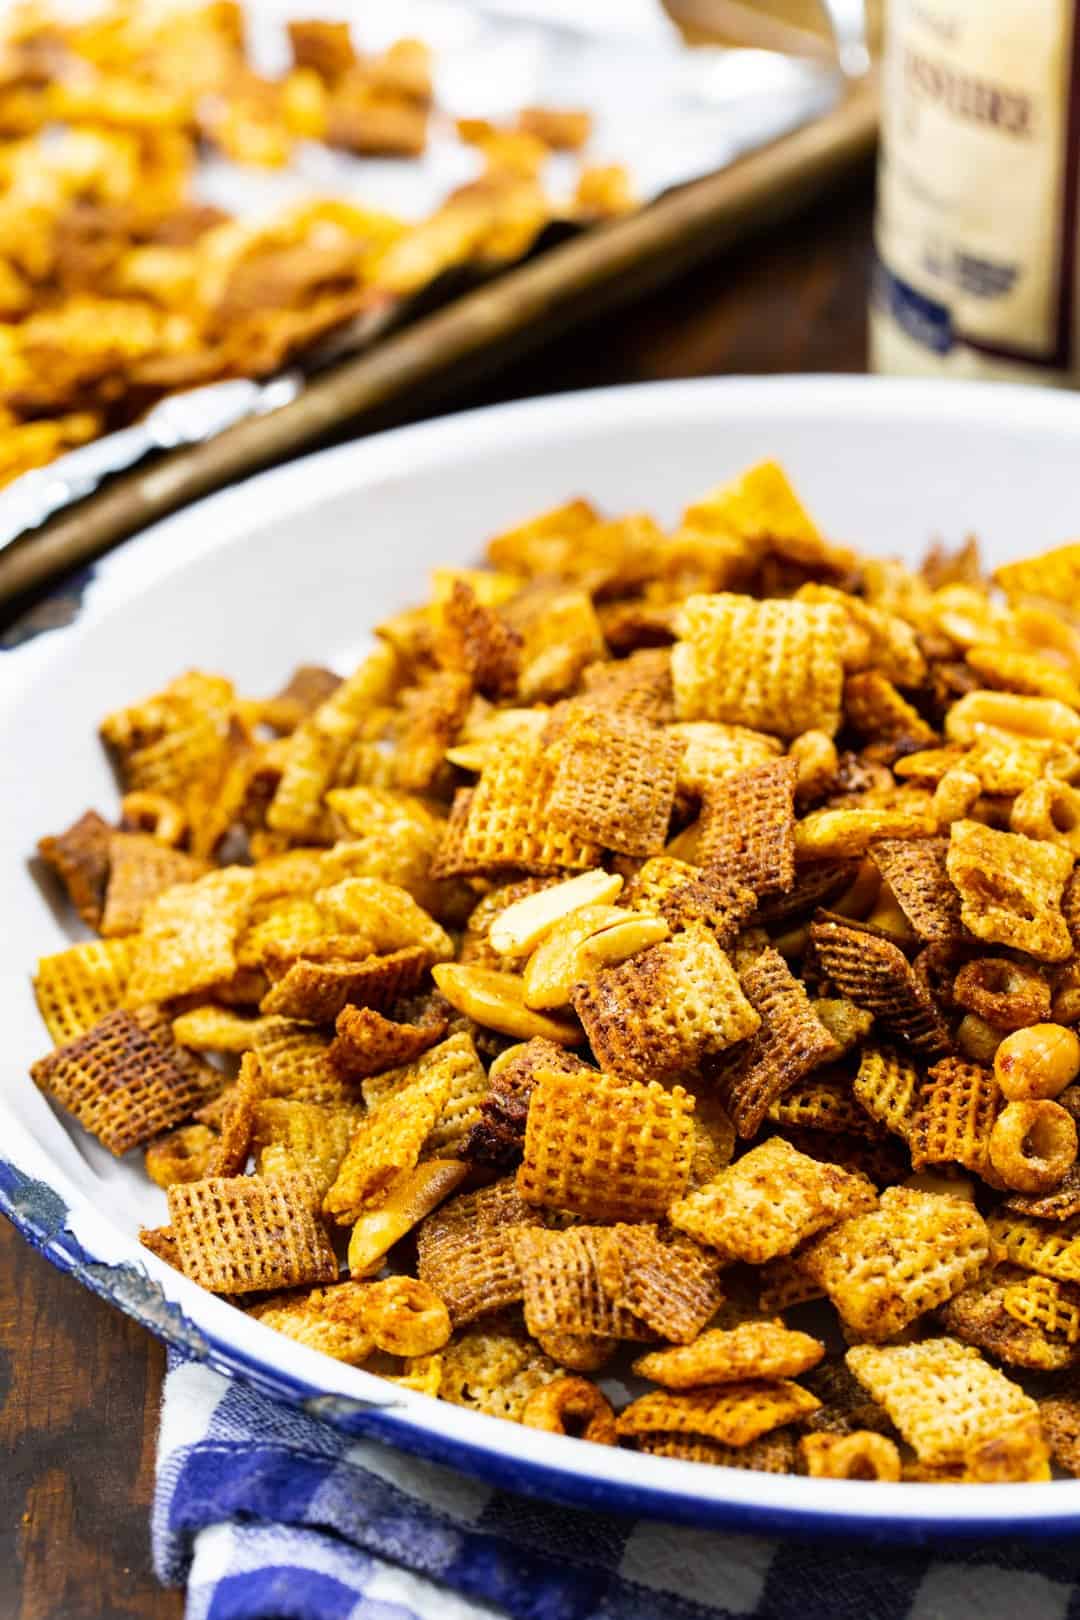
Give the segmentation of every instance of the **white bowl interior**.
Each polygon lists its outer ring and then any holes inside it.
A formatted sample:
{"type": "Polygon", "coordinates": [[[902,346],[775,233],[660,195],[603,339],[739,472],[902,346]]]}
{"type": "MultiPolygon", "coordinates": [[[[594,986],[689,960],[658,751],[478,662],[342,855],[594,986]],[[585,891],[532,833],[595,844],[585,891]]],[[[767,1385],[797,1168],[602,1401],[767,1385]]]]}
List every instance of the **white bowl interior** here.
{"type": "MultiPolygon", "coordinates": [[[[272,692],[298,661],[320,661],[346,671],[363,649],[370,625],[422,595],[431,565],[477,561],[488,535],[570,495],[586,494],[613,513],[643,509],[670,523],[688,500],[766,455],[780,458],[826,531],[871,552],[915,559],[934,535],[954,544],[974,530],[992,563],[1063,541],[1080,525],[1080,403],[1041,392],[832,379],[682,383],[577,395],[456,417],[335,450],[265,475],[159,525],[103,564],[77,628],[54,636],[26,679],[14,654],[15,678],[0,690],[4,830],[0,909],[6,925],[0,951],[5,1039],[0,1057],[0,1126],[11,1133],[0,1153],[29,1155],[93,1208],[95,1229],[116,1255],[137,1255],[136,1230],[163,1217],[164,1197],[146,1181],[138,1154],[119,1164],[46,1102],[27,1078],[27,1065],[49,1045],[28,984],[33,962],[80,935],[53,905],[27,863],[36,841],[91,806],[113,813],[117,792],[95,732],[101,717],[193,666],[229,673],[248,694],[272,692]]],[[[953,1519],[1004,1512],[1028,1518],[1051,1489],[1054,1512],[1080,1512],[1080,1484],[971,1493],[912,1487],[867,1493],[716,1470],[692,1470],[693,1485],[716,1499],[793,1501],[805,1509],[897,1515],[944,1511],[953,1519]]],[[[689,1467],[621,1454],[589,1458],[598,1448],[574,1447],[573,1471],[600,1477],[687,1481],[689,1467]]],[[[411,1409],[417,1424],[478,1437],[481,1446],[522,1448],[520,1432],[422,1401],[411,1409]]],[[[317,1386],[370,1392],[373,1381],[303,1351],[297,1363],[317,1386]]],[[[149,1268],[198,1312],[191,1287],[152,1262],[149,1268]]],[[[566,1445],[543,1435],[540,1453],[566,1468],[566,1445]]],[[[206,1300],[218,1332],[237,1314],[206,1300]]],[[[278,1339],[283,1360],[297,1349],[278,1339]]]]}

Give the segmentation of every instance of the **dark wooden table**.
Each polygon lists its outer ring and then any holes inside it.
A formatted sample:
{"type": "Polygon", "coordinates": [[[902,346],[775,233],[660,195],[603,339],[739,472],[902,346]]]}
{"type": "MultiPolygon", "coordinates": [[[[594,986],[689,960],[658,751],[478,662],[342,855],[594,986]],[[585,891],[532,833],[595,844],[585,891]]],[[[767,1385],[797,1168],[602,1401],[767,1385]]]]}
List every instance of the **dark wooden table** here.
{"type": "MultiPolygon", "coordinates": [[[[0,1218],[0,1620],[120,1620],[120,1616],[173,1620],[182,1614],[182,1596],[158,1588],[149,1565],[148,1524],[163,1351],[154,1339],[45,1263],[0,1218]]],[[[865,312],[870,249],[870,185],[862,179],[810,214],[668,289],[640,306],[547,349],[454,404],[471,405],[603,384],[737,372],[858,371],[865,369],[865,312]]]]}

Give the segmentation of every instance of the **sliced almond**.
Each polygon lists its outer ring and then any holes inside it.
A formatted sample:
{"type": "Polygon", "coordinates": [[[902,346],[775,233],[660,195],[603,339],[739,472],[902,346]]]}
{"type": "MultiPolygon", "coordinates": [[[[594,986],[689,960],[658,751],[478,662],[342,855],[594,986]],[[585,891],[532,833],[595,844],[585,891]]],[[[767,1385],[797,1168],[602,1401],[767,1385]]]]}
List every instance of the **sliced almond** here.
{"type": "Polygon", "coordinates": [[[621,875],[592,870],[528,896],[508,907],[493,922],[489,930],[490,944],[502,955],[519,955],[532,951],[553,928],[582,907],[609,904],[617,897],[624,885],[621,875]]]}
{"type": "Polygon", "coordinates": [[[574,1046],[584,1039],[576,1020],[545,1017],[525,1004],[523,980],[517,975],[461,963],[441,963],[432,968],[432,976],[444,996],[458,1010],[485,1027],[524,1040],[536,1037],[545,1037],[561,1045],[574,1046]]]}

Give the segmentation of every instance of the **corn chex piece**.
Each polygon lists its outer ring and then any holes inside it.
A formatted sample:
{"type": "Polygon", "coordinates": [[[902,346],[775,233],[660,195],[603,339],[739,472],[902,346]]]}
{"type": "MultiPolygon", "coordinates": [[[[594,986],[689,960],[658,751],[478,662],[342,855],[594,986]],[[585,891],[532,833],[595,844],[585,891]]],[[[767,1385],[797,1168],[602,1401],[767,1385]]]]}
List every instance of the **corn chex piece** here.
{"type": "Polygon", "coordinates": [[[33,982],[37,1004],[50,1035],[56,1044],[61,1045],[88,1031],[105,1015],[124,1003],[136,946],[134,939],[83,942],[40,959],[33,982]]]}
{"type": "Polygon", "coordinates": [[[630,1436],[659,1432],[700,1436],[725,1445],[744,1447],[773,1429],[809,1415],[821,1404],[814,1395],[791,1381],[746,1380],[718,1386],[673,1393],[666,1390],[653,1391],[637,1399],[618,1416],[616,1428],[619,1435],[630,1436]]]}
{"type": "Polygon", "coordinates": [[[843,1074],[820,1070],[808,1079],[798,1082],[770,1105],[767,1118],[784,1126],[827,1132],[873,1137],[882,1133],[853,1093],[851,1081],[843,1074]]]}
{"type": "Polygon", "coordinates": [[[670,856],[658,856],[647,860],[633,878],[627,890],[626,901],[632,908],[664,918],[673,932],[699,922],[711,932],[721,947],[727,947],[735,940],[742,924],[755,910],[758,898],[752,889],[718,871],[709,871],[670,856]]]}
{"type": "Polygon", "coordinates": [[[949,1338],[936,1338],[913,1344],[893,1346],[858,1345],[847,1352],[847,1365],[883,1407],[922,1461],[931,1464],[963,1463],[981,1443],[994,1440],[1023,1419],[1038,1416],[1038,1406],[1022,1389],[984,1361],[978,1350],[949,1338]]]}
{"type": "Polygon", "coordinates": [[[431,1159],[395,1177],[378,1206],[362,1213],[354,1224],[349,1238],[348,1259],[350,1272],[356,1278],[380,1269],[388,1251],[457,1189],[467,1172],[466,1166],[455,1160],[431,1159]]]}
{"type": "Polygon", "coordinates": [[[839,1056],[840,1047],[814,1012],[802,983],[794,977],[783,958],[773,948],[766,948],[742,971],[739,982],[760,1023],[756,1033],[718,1066],[715,1078],[717,1091],[742,1138],[755,1136],[772,1103],[816,1067],[839,1056]]]}
{"type": "Polygon", "coordinates": [[[933,1000],[899,947],[892,941],[848,923],[827,919],[813,922],[809,935],[817,964],[841,994],[872,1014],[883,1028],[923,1053],[936,1055],[948,1049],[949,1032],[933,1000]]]}
{"type": "Polygon", "coordinates": [[[338,1016],[335,1025],[336,1035],[328,1050],[328,1060],[342,1078],[349,1081],[358,1081],[413,1061],[441,1039],[446,1030],[446,1020],[420,1025],[398,1023],[388,1019],[373,1008],[347,1005],[338,1016]]]}
{"type": "Polygon", "coordinates": [[[169,1215],[183,1272],[199,1285],[214,1293],[239,1294],[337,1281],[338,1265],[318,1210],[318,1197],[313,1181],[303,1172],[265,1178],[257,1176],[213,1178],[168,1189],[169,1215]]]}
{"type": "Polygon", "coordinates": [[[861,1051],[858,1071],[852,1083],[852,1093],[869,1116],[906,1141],[910,1139],[915,1119],[920,1107],[920,1075],[914,1064],[894,1047],[866,1045],[861,1051]]]}
{"type": "Polygon", "coordinates": [[[1080,1215],[1052,1225],[1030,1217],[1003,1212],[990,1215],[988,1223],[991,1239],[1009,1261],[1021,1268],[1066,1283],[1080,1284],[1080,1215]]]}
{"type": "Polygon", "coordinates": [[[844,710],[846,722],[862,737],[884,742],[901,741],[906,745],[930,746],[939,740],[938,735],[913,706],[901,694],[890,679],[878,669],[868,669],[849,676],[844,687],[844,710]]]}
{"type": "Polygon", "coordinates": [[[1018,1321],[1041,1329],[1048,1337],[1062,1339],[1070,1346],[1076,1345],[1080,1339],[1080,1292],[1075,1287],[1038,1275],[1025,1275],[1009,1284],[1003,1303],[1005,1310],[1018,1321]]]}
{"type": "Polygon", "coordinates": [[[221,1084],[221,1076],[172,1041],[169,1019],[156,1006],[113,1010],[86,1032],[30,1066],[33,1081],[69,1112],[117,1158],[182,1121],[221,1084]]]}
{"type": "Polygon", "coordinates": [[[632,714],[656,726],[664,725],[674,720],[674,701],[669,648],[641,648],[622,659],[598,662],[584,669],[582,679],[583,693],[590,704],[610,708],[624,714],[632,714]]]}
{"type": "Polygon", "coordinates": [[[439,1394],[443,1400],[512,1421],[520,1421],[525,1404],[537,1389],[563,1375],[559,1366],[518,1329],[498,1325],[498,1318],[495,1323],[473,1323],[454,1337],[443,1351],[439,1394]]]}
{"type": "Polygon", "coordinates": [[[80,918],[92,929],[98,929],[102,918],[109,867],[109,844],[113,830],[96,811],[86,812],[61,834],[42,838],[37,845],[40,857],[62,882],[70,900],[80,918]]]}
{"type": "Polygon", "coordinates": [[[878,1210],[851,1218],[812,1242],[801,1261],[810,1276],[824,1288],[848,1328],[865,1339],[879,1341],[895,1336],[917,1317],[941,1304],[975,1280],[990,1255],[987,1226],[976,1210],[958,1200],[891,1186],[882,1193],[878,1210]]]}
{"type": "Polygon", "coordinates": [[[952,825],[947,861],[948,876],[960,893],[962,922],[979,939],[1017,948],[1039,959],[1056,963],[1072,955],[1072,940],[1060,907],[1065,884],[1073,869],[1074,852],[1061,845],[987,827],[976,821],[960,820],[952,825]]]}
{"type": "Polygon", "coordinates": [[[675,795],[677,770],[682,748],[675,738],[636,715],[579,703],[568,725],[552,748],[555,768],[547,803],[553,825],[580,844],[592,844],[627,855],[650,856],[664,848],[675,795]]]}
{"type": "Polygon", "coordinates": [[[451,863],[445,845],[440,854],[438,870],[444,875],[496,873],[507,868],[540,874],[587,869],[599,865],[601,850],[597,844],[568,833],[552,824],[550,803],[558,769],[549,749],[527,739],[508,743],[482,773],[471,795],[463,822],[455,829],[452,818],[448,835],[456,835],[458,857],[451,863]]]}
{"type": "Polygon", "coordinates": [[[232,683],[222,677],[191,670],[143,702],[107,716],[99,728],[103,740],[114,753],[126,791],[139,790],[160,794],[182,804],[188,791],[199,779],[216,776],[224,752],[236,697],[232,683]]]}
{"type": "Polygon", "coordinates": [[[948,839],[934,837],[915,839],[878,839],[870,845],[868,853],[895,897],[912,928],[921,940],[950,942],[963,938],[965,931],[961,920],[959,896],[948,875],[946,867],[948,839]]]}
{"type": "Polygon", "coordinates": [[[422,946],[430,952],[432,960],[450,960],[454,954],[453,941],[437,921],[417,902],[406,888],[372,876],[351,876],[316,892],[314,900],[319,909],[343,932],[355,931],[370,937],[374,953],[384,954],[410,946],[422,946]]]}
{"type": "Polygon", "coordinates": [[[522,637],[504,621],[494,607],[480,601],[471,585],[459,578],[453,582],[448,597],[439,605],[438,624],[435,636],[435,655],[444,670],[462,674],[477,691],[494,701],[514,697],[521,668],[522,637]]]}
{"type": "Polygon", "coordinates": [[[299,1294],[276,1295],[249,1308],[249,1314],[270,1328],[346,1364],[360,1366],[375,1349],[374,1340],[365,1326],[363,1309],[365,1285],[351,1280],[324,1287],[316,1287],[299,1294]]]}
{"type": "Polygon", "coordinates": [[[166,1225],[158,1228],[141,1228],[138,1235],[139,1243],[157,1257],[178,1270],[182,1270],[174,1233],[171,1226],[166,1225]]]}
{"type": "Polygon", "coordinates": [[[831,544],[823,537],[798,498],[783,468],[775,460],[766,460],[752,466],[730,483],[716,487],[684,510],[683,524],[738,537],[756,550],[770,550],[786,560],[812,570],[848,573],[857,559],[849,549],[831,544]]]}
{"type": "MultiPolygon", "coordinates": [[[[326,936],[329,922],[313,899],[303,895],[274,895],[263,899],[257,899],[252,906],[245,926],[237,941],[236,948],[237,963],[242,968],[264,968],[272,957],[298,956],[308,944],[326,936]]],[[[369,951],[375,947],[365,936],[364,941],[369,951]]]]}
{"type": "Polygon", "coordinates": [[[258,1056],[267,1094],[317,1102],[358,1100],[358,1087],[342,1080],[328,1060],[329,1038],[309,1025],[285,1018],[270,1015],[258,1019],[252,1042],[252,1049],[258,1056]]]}
{"type": "Polygon", "coordinates": [[[473,692],[472,682],[467,675],[449,670],[432,674],[401,696],[402,724],[393,758],[393,782],[405,792],[424,793],[436,786],[444,770],[445,756],[456,740],[466,717],[473,692]]]}
{"type": "Polygon", "coordinates": [[[370,955],[358,960],[313,961],[303,957],[295,961],[269,989],[259,1005],[262,1012],[322,1024],[332,1024],[345,1006],[352,1003],[381,1009],[415,990],[432,963],[430,952],[424,946],[408,946],[381,956],[370,955]]]}
{"type": "Polygon", "coordinates": [[[407,794],[360,785],[332,790],[325,796],[335,827],[344,827],[350,837],[327,853],[324,859],[325,884],[346,877],[370,877],[407,890],[424,910],[440,915],[452,892],[436,881],[435,858],[448,823],[432,812],[425,802],[407,794]]]}
{"type": "Polygon", "coordinates": [[[129,1001],[133,1004],[161,1000],[206,990],[232,977],[238,967],[234,946],[252,896],[253,875],[250,869],[229,867],[211,872],[193,882],[175,885],[150,902],[144,913],[142,930],[129,985],[129,1001]]]}
{"type": "Polygon", "coordinates": [[[646,1339],[652,1336],[647,1326],[629,1310],[612,1300],[602,1282],[602,1254],[612,1237],[608,1228],[581,1226],[558,1232],[536,1226],[515,1228],[512,1238],[513,1252],[520,1272],[526,1328],[534,1336],[556,1333],[584,1334],[619,1339],[646,1339]]]}
{"type": "Polygon", "coordinates": [[[523,1162],[517,1174],[517,1190],[529,1204],[546,1205],[599,1220],[646,1220],[663,1215],[685,1187],[693,1155],[692,1100],[680,1086],[666,1092],[658,1083],[621,1082],[608,1075],[576,1075],[546,1071],[539,1076],[529,1104],[523,1162]]]}
{"type": "Polygon", "coordinates": [[[670,1389],[683,1389],[737,1382],[752,1378],[771,1379],[795,1378],[817,1364],[825,1354],[824,1345],[809,1335],[771,1322],[744,1322],[729,1330],[714,1330],[702,1333],[694,1342],[640,1356],[633,1364],[634,1372],[670,1389]]]}
{"type": "Polygon", "coordinates": [[[108,846],[109,873],[100,931],[105,938],[138,933],[148,903],[175,884],[191,882],[207,872],[207,863],[161,843],[145,833],[112,832],[108,846]]]}
{"type": "Polygon", "coordinates": [[[364,1118],[354,1130],[348,1151],[324,1199],[324,1211],[342,1224],[351,1224],[365,1208],[377,1203],[396,1176],[415,1167],[422,1148],[446,1100],[450,1084],[444,1076],[429,1074],[391,1096],[364,1118]]]}
{"type": "MultiPolygon", "coordinates": [[[[1053,1371],[1067,1367],[1077,1359],[1076,1353],[1064,1339],[1051,1337],[1038,1321],[1026,1319],[1008,1308],[1010,1298],[1024,1311],[1028,1299],[1023,1290],[1029,1275],[1005,1264],[987,1272],[940,1307],[937,1314],[947,1331],[955,1337],[988,1352],[1004,1363],[1038,1371],[1053,1371]]],[[[1038,1283],[1046,1283],[1049,1288],[1065,1287],[1044,1278],[1031,1278],[1038,1283]]]]}
{"type": "Polygon", "coordinates": [[[702,925],[693,925],[666,942],[655,945],[616,967],[605,969],[573,992],[572,1001],[600,1064],[611,1072],[639,1079],[671,1077],[697,1069],[702,1061],[754,1033],[761,1020],[740,987],[735,971],[711,934],[702,925]]]}
{"type": "Polygon", "coordinates": [[[695,1338],[725,1298],[721,1280],[722,1261],[685,1236],[667,1234],[662,1239],[653,1225],[614,1225],[599,1252],[600,1280],[611,1301],[638,1317],[655,1335],[676,1343],[688,1343],[695,1338]]]}
{"type": "Polygon", "coordinates": [[[535,581],[516,595],[502,608],[505,621],[522,636],[522,654],[518,688],[520,699],[527,703],[552,700],[567,696],[575,689],[585,668],[605,655],[605,646],[601,627],[591,599],[587,592],[550,581],[535,581]]]}
{"type": "Polygon", "coordinates": [[[265,1176],[303,1170],[309,1172],[321,1197],[334,1182],[349,1146],[351,1137],[363,1115],[363,1109],[347,1104],[321,1104],[292,1099],[268,1097],[257,1101],[254,1106],[253,1145],[258,1173],[265,1176]]]}
{"type": "Polygon", "coordinates": [[[684,751],[678,768],[677,792],[684,797],[699,799],[712,786],[729,776],[774,760],[782,754],[783,746],[779,739],[746,727],[701,721],[675,723],[667,729],[682,743],[684,751]]]}
{"type": "Polygon", "coordinates": [[[489,1083],[471,1036],[460,1030],[425,1053],[412,1065],[367,1079],[362,1088],[368,1108],[376,1108],[387,1098],[420,1081],[446,1086],[446,1095],[440,1111],[424,1145],[424,1153],[444,1157],[459,1156],[469,1135],[480,1120],[480,1106],[488,1094],[489,1083]]]}
{"type": "Polygon", "coordinates": [[[909,1134],[913,1166],[917,1171],[928,1165],[958,1163],[993,1184],[999,1184],[989,1159],[989,1141],[994,1122],[1004,1100],[992,1071],[959,1058],[946,1058],[929,1070],[928,1084],[921,1095],[921,1104],[909,1134]]]}
{"type": "Polygon", "coordinates": [[[1080,588],[1080,544],[1070,543],[1003,566],[994,571],[993,579],[1010,598],[1031,596],[1072,605],[1080,588]]]}
{"type": "Polygon", "coordinates": [[[834,606],[778,600],[762,601],[725,593],[709,596],[690,596],[682,605],[676,624],[680,638],[672,652],[672,672],[679,720],[702,720],[741,725],[789,739],[812,728],[833,736],[839,727],[843,679],[843,649],[847,634],[846,614],[834,606]]]}
{"type": "Polygon", "coordinates": [[[781,759],[732,775],[706,790],[703,799],[697,854],[702,866],[754,891],[759,896],[791,890],[795,880],[795,803],[796,767],[790,759],[781,759]]]}
{"type": "Polygon", "coordinates": [[[256,1035],[269,1021],[236,1013],[229,1008],[211,1003],[192,1008],[172,1020],[173,1039],[180,1045],[200,1050],[240,1055],[253,1048],[256,1035]]]}
{"type": "Polygon", "coordinates": [[[743,1155],[709,1184],[672,1205],[670,1216],[673,1226],[717,1250],[725,1259],[759,1264],[788,1253],[824,1227],[874,1208],[877,1200],[875,1189],[866,1179],[800,1154],[781,1138],[773,1138],[743,1155]]]}
{"type": "Polygon", "coordinates": [[[489,1187],[457,1196],[425,1219],[418,1236],[418,1275],[445,1301],[455,1328],[518,1303],[523,1297],[521,1273],[513,1248],[517,1231],[542,1224],[543,1217],[519,1197],[512,1180],[503,1180],[489,1187]]]}
{"type": "Polygon", "coordinates": [[[796,1471],[797,1451],[793,1431],[781,1427],[744,1446],[725,1445],[692,1435],[657,1433],[642,1434],[635,1439],[636,1449],[650,1455],[711,1465],[777,1474],[790,1474],[796,1471]]]}

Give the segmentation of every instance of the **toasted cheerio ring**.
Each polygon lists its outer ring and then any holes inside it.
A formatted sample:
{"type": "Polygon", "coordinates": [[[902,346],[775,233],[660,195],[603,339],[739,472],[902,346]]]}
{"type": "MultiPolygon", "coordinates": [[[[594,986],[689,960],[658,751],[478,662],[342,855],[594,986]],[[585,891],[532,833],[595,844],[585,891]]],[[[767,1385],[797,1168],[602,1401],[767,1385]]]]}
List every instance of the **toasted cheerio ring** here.
{"type": "Polygon", "coordinates": [[[845,1435],[826,1433],[804,1435],[799,1442],[800,1459],[807,1474],[812,1477],[855,1480],[879,1480],[893,1482],[900,1480],[901,1470],[899,1452],[894,1442],[885,1436],[872,1431],[856,1431],[845,1435]]]}
{"type": "Polygon", "coordinates": [[[452,1328],[447,1307],[427,1284],[406,1276],[393,1276],[368,1284],[363,1301],[363,1324],[371,1336],[377,1348],[391,1354],[409,1357],[430,1354],[442,1348],[450,1339],[452,1328]]]}
{"type": "Polygon", "coordinates": [[[158,842],[171,847],[179,847],[187,831],[187,819],[180,807],[165,795],[148,791],[135,791],[124,795],[121,801],[122,821],[125,827],[146,832],[158,842]]]}
{"type": "Polygon", "coordinates": [[[1076,1160],[1078,1143],[1076,1124],[1070,1114],[1058,1104],[1049,1100],[1032,1098],[1008,1103],[994,1124],[989,1141],[989,1153],[993,1167],[1010,1188],[1025,1193],[1047,1192],[1058,1184],[1076,1160]]]}
{"type": "Polygon", "coordinates": [[[1044,1021],[1050,1012],[1051,992],[1046,980],[1032,967],[1000,958],[983,957],[967,963],[957,974],[953,987],[954,1001],[1002,1030],[1015,1030],[1044,1021]]]}
{"type": "Polygon", "coordinates": [[[1042,1023],[1026,1027],[1007,1036],[994,1053],[994,1072],[1001,1090],[1008,1099],[1053,1098],[1074,1080],[1080,1071],[1080,1041],[1074,1031],[1055,1023],[1042,1023]]]}
{"type": "Polygon", "coordinates": [[[605,1445],[614,1445],[616,1438],[615,1416],[611,1405],[596,1385],[581,1377],[566,1377],[553,1380],[535,1391],[526,1403],[521,1417],[524,1425],[559,1434],[569,1435],[605,1445]]]}
{"type": "Polygon", "coordinates": [[[196,1123],[179,1127],[148,1145],[145,1151],[145,1168],[151,1180],[160,1187],[199,1181],[208,1176],[211,1156],[219,1141],[218,1134],[205,1125],[196,1123]]]}

